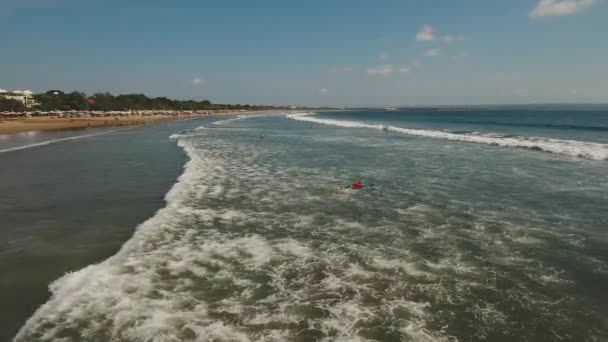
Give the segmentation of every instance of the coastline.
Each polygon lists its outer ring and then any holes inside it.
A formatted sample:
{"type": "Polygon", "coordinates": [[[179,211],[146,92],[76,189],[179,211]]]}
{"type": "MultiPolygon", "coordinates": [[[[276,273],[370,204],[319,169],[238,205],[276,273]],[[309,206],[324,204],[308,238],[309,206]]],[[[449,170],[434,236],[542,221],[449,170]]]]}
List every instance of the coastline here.
{"type": "Polygon", "coordinates": [[[112,127],[138,125],[199,118],[218,115],[244,115],[257,113],[261,111],[248,111],[244,112],[238,111],[231,111],[206,114],[189,114],[171,115],[167,114],[151,115],[136,115],[120,116],[116,115],[99,117],[100,116],[89,116],[74,118],[55,117],[51,116],[24,118],[0,118],[0,135],[7,135],[25,132],[36,131],[45,131],[97,127],[112,127]]]}
{"type": "MultiPolygon", "coordinates": [[[[596,275],[595,264],[582,268],[553,262],[551,250],[564,247],[568,257],[580,258],[594,251],[577,244],[585,237],[598,244],[594,230],[603,223],[601,194],[604,164],[569,161],[520,150],[459,144],[447,150],[441,141],[401,139],[347,125],[332,129],[308,129],[308,125],[278,117],[247,121],[234,119],[220,116],[148,126],[128,134],[111,134],[79,144],[65,144],[6,156],[13,167],[2,169],[4,226],[9,233],[3,274],[10,274],[4,293],[3,313],[15,342],[35,340],[44,333],[49,342],[70,334],[77,339],[127,339],[161,333],[179,340],[196,336],[195,328],[211,326],[205,336],[246,336],[259,327],[253,320],[280,306],[287,308],[330,288],[309,279],[310,266],[321,252],[330,284],[348,284],[371,299],[378,293],[386,293],[390,302],[398,302],[404,321],[421,311],[416,327],[432,326],[436,321],[426,298],[402,297],[404,287],[450,277],[424,296],[459,301],[450,311],[466,318],[447,332],[430,330],[433,338],[471,336],[470,323],[479,325],[482,332],[495,328],[496,321],[476,321],[484,311],[469,312],[478,303],[493,308],[495,281],[484,282],[479,294],[479,278],[500,273],[499,282],[515,278],[518,291],[508,311],[495,311],[519,324],[520,313],[539,317],[515,332],[505,331],[504,336],[569,336],[572,326],[584,325],[576,337],[601,336],[601,305],[587,305],[587,299],[601,295],[601,286],[579,288],[568,303],[558,302],[575,281],[570,274],[583,271],[586,280],[596,275]],[[381,195],[337,195],[329,199],[321,198],[320,186],[361,174],[378,184],[410,184],[406,196],[401,188],[385,186],[381,195]],[[262,307],[247,298],[242,301],[222,300],[260,289],[259,274],[280,277],[281,284],[306,285],[301,292],[291,296],[293,287],[269,288],[262,294],[273,301],[262,307]],[[463,244],[449,254],[432,257],[425,253],[434,246],[453,246],[453,232],[475,245],[463,244]],[[166,139],[173,131],[185,132],[221,120],[220,129],[206,129],[179,139],[166,139]],[[247,324],[223,324],[225,317],[220,314],[236,306],[245,308],[236,317],[247,324]],[[218,272],[214,266],[243,285],[228,287],[223,277],[209,288],[208,280],[218,272]],[[580,307],[587,321],[554,321],[557,317],[567,317],[573,306],[580,307]],[[497,253],[490,242],[505,241],[496,258],[486,262],[472,256],[497,253]],[[342,223],[343,212],[355,212],[364,205],[379,215],[350,216],[342,223]],[[308,164],[311,155],[318,155],[318,170],[291,171],[308,164]],[[303,193],[299,202],[292,201],[294,178],[303,193]],[[258,131],[273,126],[270,140],[258,140],[258,131]],[[450,181],[464,175],[477,178],[461,184],[450,181]],[[395,240],[387,250],[377,250],[378,242],[395,240]],[[363,265],[356,269],[348,255],[356,255],[363,265]],[[338,144],[319,144],[329,137],[340,139],[338,144]],[[556,220],[565,220],[564,230],[554,230],[556,220]],[[466,290],[452,289],[452,281],[461,282],[466,290]],[[404,225],[413,228],[402,236],[397,230],[404,225]],[[198,258],[217,262],[203,268],[198,258]],[[361,278],[340,271],[351,267],[361,278]],[[530,210],[530,219],[520,220],[520,213],[530,210]],[[530,252],[513,262],[512,254],[530,252]],[[569,198],[585,201],[574,207],[569,198]],[[491,178],[477,173],[488,168],[491,178]],[[302,221],[301,217],[316,217],[320,220],[302,221]],[[342,161],[342,157],[347,169],[335,167],[342,161]],[[272,271],[289,269],[280,276],[272,271]],[[484,234],[474,224],[484,224],[484,234]],[[195,333],[181,329],[188,324],[195,333]],[[388,292],[385,284],[396,284],[388,292]],[[174,153],[180,146],[185,153],[174,153]],[[258,203],[260,197],[272,199],[258,203]]],[[[331,317],[331,324],[348,327],[339,334],[355,336],[343,306],[355,309],[374,307],[374,322],[395,318],[393,307],[381,302],[359,301],[336,293],[337,305],[313,302],[318,309],[310,313],[311,331],[331,317]]],[[[347,118],[356,122],[372,116],[363,112],[361,119],[347,118]]],[[[315,336],[333,334],[319,329],[315,336]]],[[[276,316],[289,318],[290,310],[276,316]]],[[[497,326],[508,330],[511,324],[497,326]]],[[[288,329],[285,334],[300,334],[288,329]]]]}
{"type": "Polygon", "coordinates": [[[102,136],[84,149],[78,148],[78,144],[67,144],[70,153],[59,153],[56,147],[50,147],[44,152],[35,150],[28,154],[0,154],[1,162],[11,163],[12,168],[0,168],[0,187],[5,195],[0,201],[1,212],[0,229],[4,234],[0,246],[4,253],[0,265],[3,274],[12,274],[11,279],[0,284],[2,308],[0,318],[4,325],[0,335],[0,341],[12,341],[18,331],[40,306],[50,299],[49,285],[69,272],[74,272],[112,257],[132,238],[135,228],[166,206],[165,196],[183,172],[185,163],[189,160],[184,150],[168,137],[173,132],[193,129],[204,123],[213,121],[213,116],[192,116],[197,120],[174,120],[171,125],[155,125],[145,130],[135,130],[128,134],[102,136]],[[29,179],[43,178],[48,183],[58,187],[70,178],[70,185],[61,191],[51,192],[43,187],[31,187],[29,179]],[[107,195],[119,193],[110,200],[97,202],[93,211],[88,203],[107,195]],[[62,167],[56,172],[48,172],[49,168],[57,163],[62,167]],[[24,207],[32,210],[30,215],[19,214],[24,207]],[[113,177],[107,177],[107,169],[112,169],[113,177]],[[37,167],[27,167],[35,159],[37,167]],[[31,244],[36,244],[38,248],[30,248],[31,244]],[[108,147],[117,144],[122,148],[108,147]],[[32,231],[37,232],[30,237],[32,231]]]}

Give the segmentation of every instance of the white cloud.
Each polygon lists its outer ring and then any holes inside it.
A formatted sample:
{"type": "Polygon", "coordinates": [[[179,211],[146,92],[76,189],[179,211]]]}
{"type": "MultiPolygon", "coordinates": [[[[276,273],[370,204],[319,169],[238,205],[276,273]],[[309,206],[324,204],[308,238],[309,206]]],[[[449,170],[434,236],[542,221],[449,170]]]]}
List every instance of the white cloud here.
{"type": "Polygon", "coordinates": [[[0,89],[0,93],[6,93],[9,91],[2,89],[0,89]]]}
{"type": "Polygon", "coordinates": [[[439,49],[430,49],[426,51],[425,50],[424,56],[427,57],[435,57],[439,55],[439,49]]]}
{"type": "Polygon", "coordinates": [[[594,0],[540,0],[538,4],[529,14],[529,16],[534,18],[538,17],[555,16],[565,16],[584,11],[590,7],[598,1],[594,0]]]}
{"type": "Polygon", "coordinates": [[[436,36],[435,36],[433,27],[429,25],[424,25],[416,36],[416,40],[419,41],[423,42],[427,42],[436,40],[436,36]]]}
{"type": "Polygon", "coordinates": [[[387,52],[383,52],[378,55],[378,61],[386,61],[390,59],[390,54],[386,53],[387,52]]]}
{"type": "Polygon", "coordinates": [[[396,73],[400,73],[403,74],[412,72],[415,68],[419,66],[419,64],[404,65],[399,67],[394,66],[390,64],[378,65],[380,66],[371,67],[366,69],[367,74],[371,76],[386,77],[391,76],[396,73]]]}
{"type": "Polygon", "coordinates": [[[324,87],[319,90],[319,91],[321,95],[327,95],[329,91],[327,88],[324,87]]]}
{"type": "Polygon", "coordinates": [[[399,69],[399,73],[408,73],[412,71],[413,67],[411,66],[401,66],[399,69]]]}
{"type": "Polygon", "coordinates": [[[394,73],[394,69],[392,65],[387,64],[375,67],[371,67],[366,70],[367,74],[371,76],[384,76],[384,77],[392,75],[394,73]]]}
{"type": "Polygon", "coordinates": [[[449,34],[440,35],[438,36],[435,29],[430,25],[424,25],[421,29],[416,36],[416,40],[420,42],[428,42],[439,41],[444,42],[450,44],[457,41],[465,40],[465,37],[458,35],[457,36],[449,34]]]}
{"type": "Polygon", "coordinates": [[[353,70],[353,68],[349,66],[344,66],[342,69],[343,72],[352,72],[353,70]]]}
{"type": "Polygon", "coordinates": [[[192,81],[192,85],[195,86],[204,86],[206,84],[205,80],[202,79],[198,77],[195,77],[192,81]]]}

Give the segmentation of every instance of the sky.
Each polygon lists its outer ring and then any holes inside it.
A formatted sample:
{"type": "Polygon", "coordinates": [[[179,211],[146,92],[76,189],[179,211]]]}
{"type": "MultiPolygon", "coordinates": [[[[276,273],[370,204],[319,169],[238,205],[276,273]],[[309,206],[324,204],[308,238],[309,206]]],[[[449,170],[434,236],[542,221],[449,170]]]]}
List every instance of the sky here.
{"type": "Polygon", "coordinates": [[[608,103],[608,0],[331,0],[216,0],[212,1],[176,0],[0,0],[0,89],[41,91],[60,89],[66,91],[133,93],[182,99],[208,100],[219,103],[331,106],[394,106],[547,103],[608,103]]]}

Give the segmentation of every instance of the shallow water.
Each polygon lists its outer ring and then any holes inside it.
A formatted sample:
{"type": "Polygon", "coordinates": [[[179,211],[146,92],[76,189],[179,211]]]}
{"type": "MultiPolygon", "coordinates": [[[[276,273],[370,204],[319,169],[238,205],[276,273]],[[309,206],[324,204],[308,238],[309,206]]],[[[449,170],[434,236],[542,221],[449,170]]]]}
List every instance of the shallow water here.
{"type": "MultiPolygon", "coordinates": [[[[166,196],[167,206],[140,226],[118,254],[101,263],[64,276],[50,286],[54,297],[40,308],[22,328],[15,341],[230,341],[234,340],[297,341],[371,340],[436,341],[555,341],[600,341],[608,338],[608,298],[603,291],[608,285],[608,246],[606,205],[608,198],[608,165],[602,158],[603,137],[578,141],[577,148],[592,152],[575,154],[533,149],[401,132],[383,127],[436,131],[437,127],[409,126],[407,120],[387,119],[369,112],[356,114],[325,113],[305,122],[301,117],[273,116],[228,120],[171,136],[191,158],[178,182],[166,196]],[[371,191],[338,191],[338,186],[358,178],[376,185],[371,191]],[[358,122],[353,125],[319,120],[358,122]]],[[[566,139],[541,130],[517,138],[566,139]]],[[[454,126],[446,122],[440,127],[453,132],[454,126]]]]}
{"type": "Polygon", "coordinates": [[[49,299],[48,284],[66,273],[103,260],[116,253],[122,244],[132,236],[134,228],[164,206],[164,195],[181,172],[187,157],[181,148],[167,138],[172,132],[195,127],[201,124],[193,121],[115,130],[84,129],[1,136],[0,149],[17,148],[0,154],[0,275],[0,341],[10,341],[34,310],[49,299]]]}

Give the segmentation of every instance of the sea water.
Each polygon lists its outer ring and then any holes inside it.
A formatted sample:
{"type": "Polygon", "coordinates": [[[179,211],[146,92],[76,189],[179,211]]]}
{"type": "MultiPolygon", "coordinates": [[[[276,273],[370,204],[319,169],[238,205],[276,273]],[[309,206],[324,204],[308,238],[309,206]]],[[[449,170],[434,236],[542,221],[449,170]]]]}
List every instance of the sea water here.
{"type": "Polygon", "coordinates": [[[608,339],[608,143],[608,112],[401,112],[368,111],[287,114],[223,119],[170,137],[190,158],[177,182],[165,196],[166,206],[142,224],[114,257],[63,276],[49,285],[52,295],[23,326],[14,341],[404,341],[602,341],[608,339]],[[341,191],[337,188],[359,179],[375,187],[366,191],[341,191]]]}
{"type": "Polygon", "coordinates": [[[11,341],[21,326],[36,309],[49,298],[48,284],[66,273],[103,260],[116,253],[122,244],[131,237],[136,226],[165,206],[164,195],[181,172],[187,157],[184,151],[167,137],[174,132],[195,128],[214,118],[206,118],[201,120],[181,121],[145,126],[101,129],[95,128],[0,135],[0,341],[11,341]]]}

